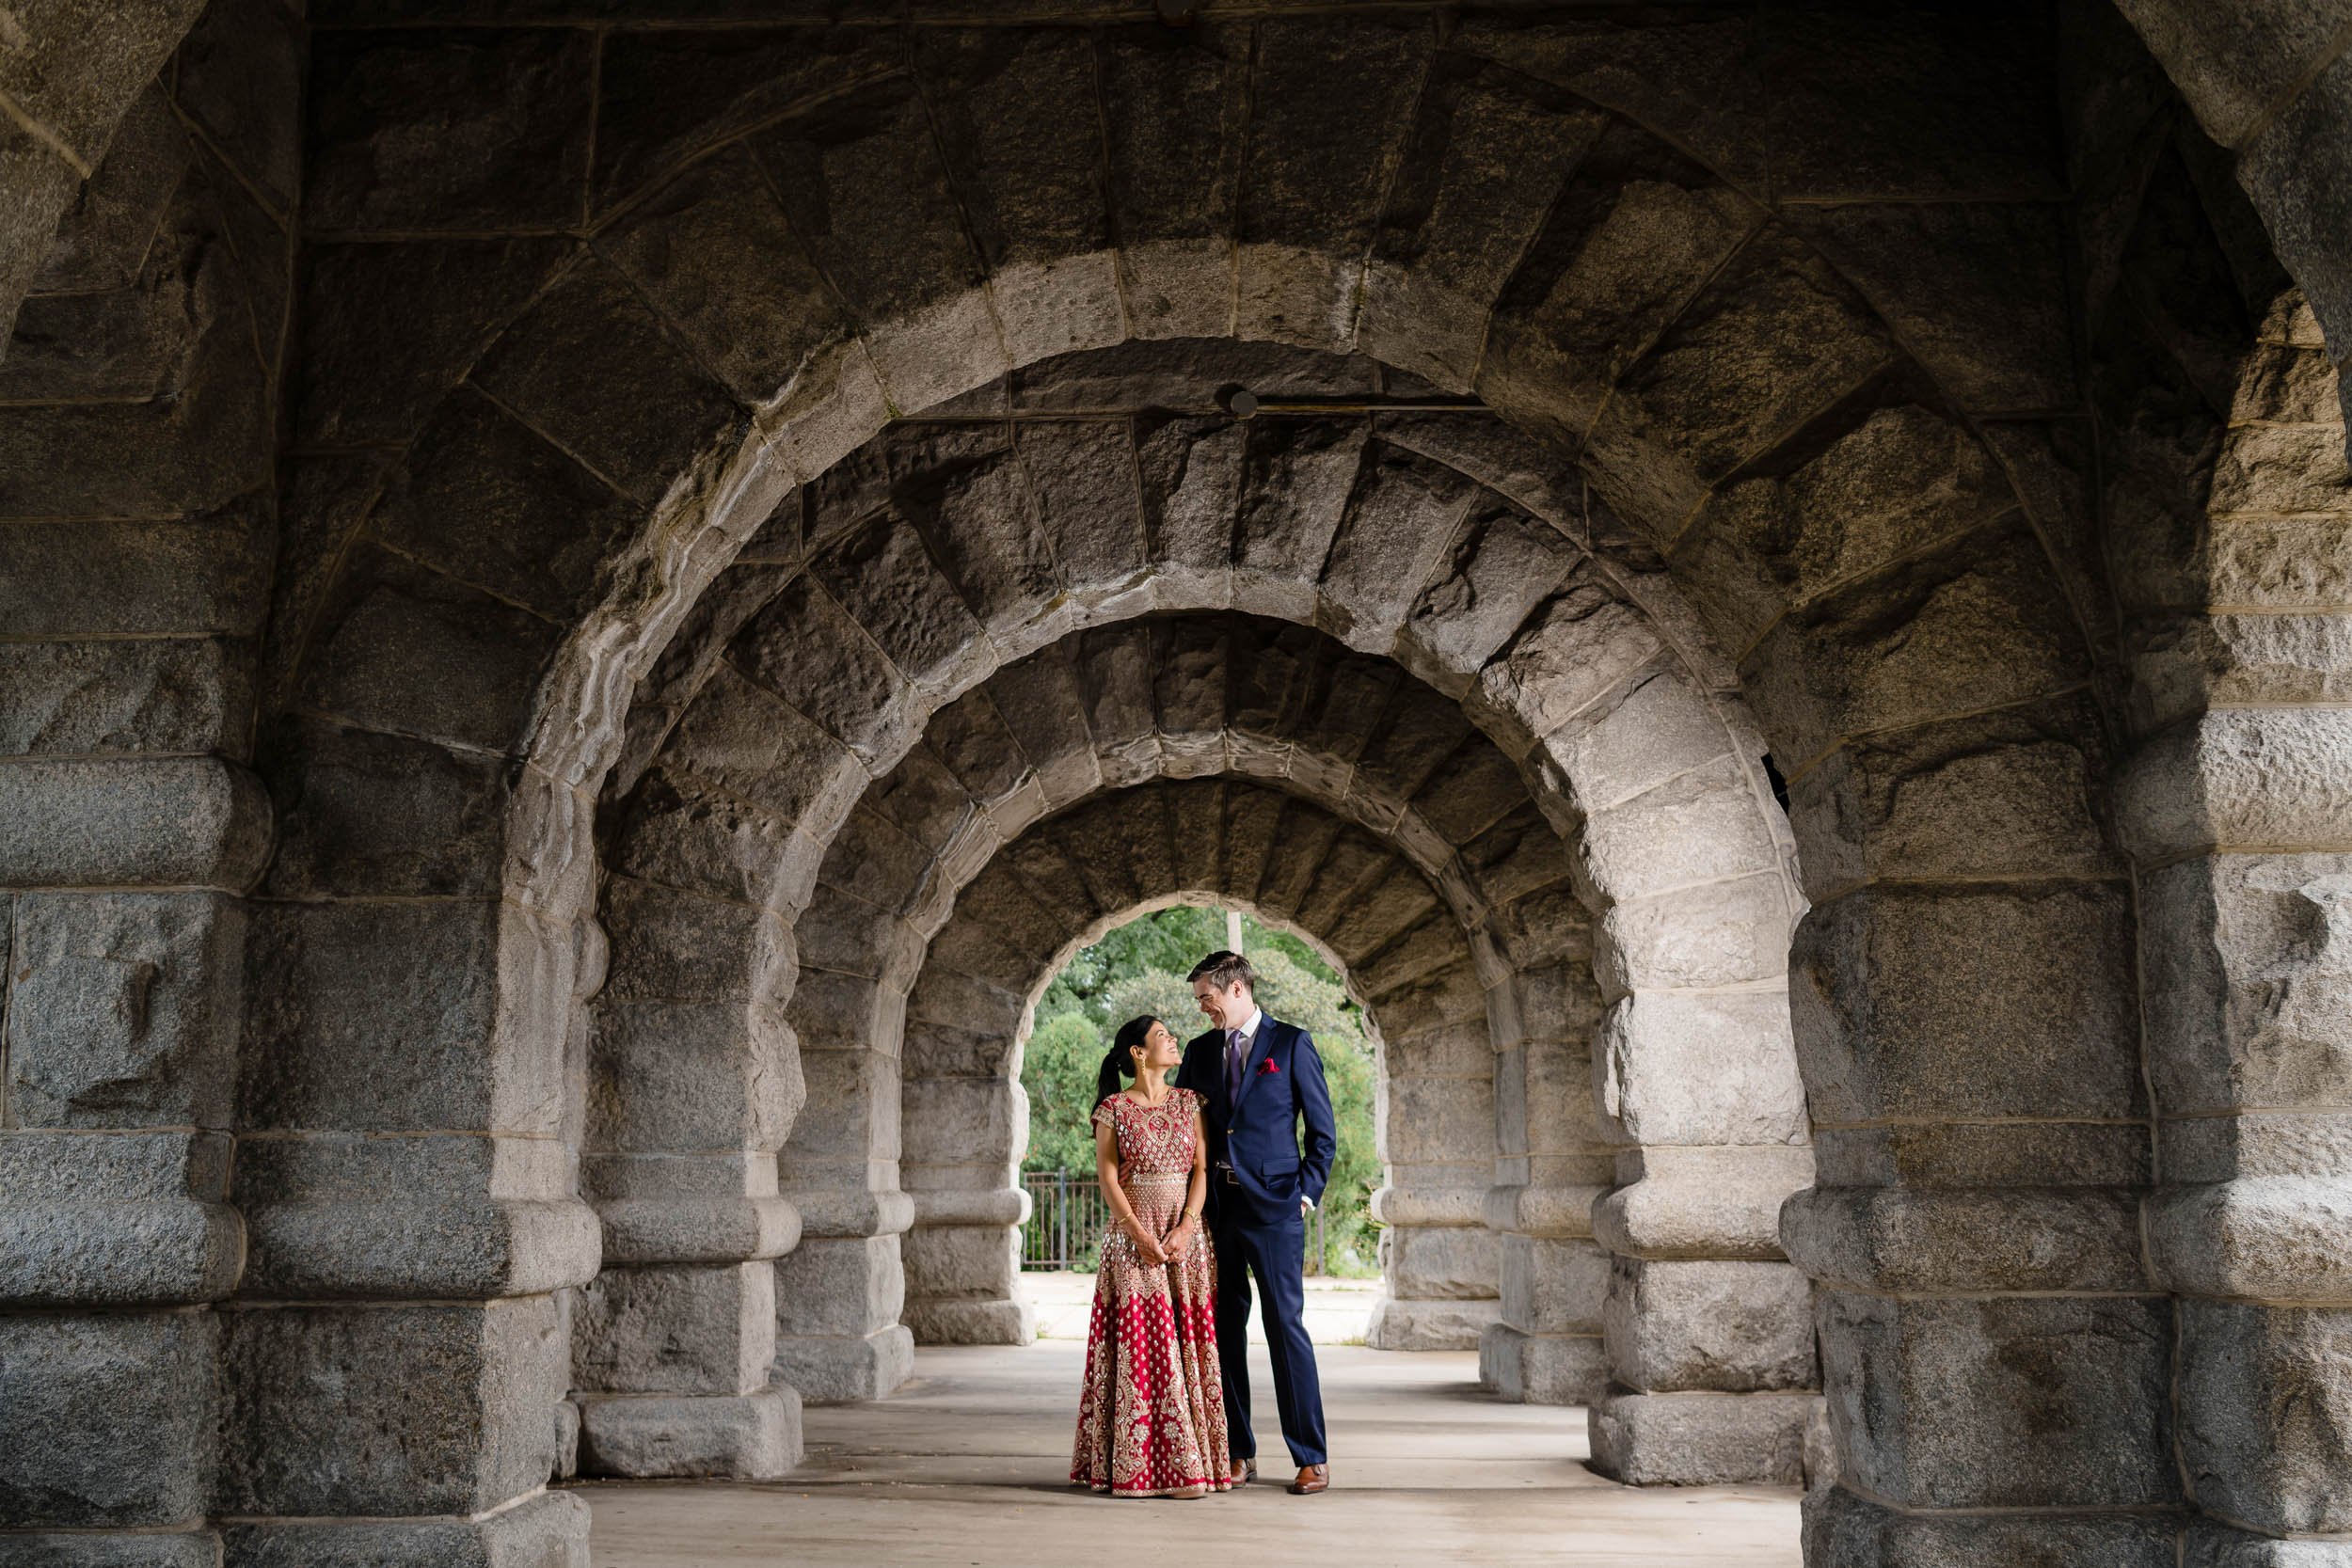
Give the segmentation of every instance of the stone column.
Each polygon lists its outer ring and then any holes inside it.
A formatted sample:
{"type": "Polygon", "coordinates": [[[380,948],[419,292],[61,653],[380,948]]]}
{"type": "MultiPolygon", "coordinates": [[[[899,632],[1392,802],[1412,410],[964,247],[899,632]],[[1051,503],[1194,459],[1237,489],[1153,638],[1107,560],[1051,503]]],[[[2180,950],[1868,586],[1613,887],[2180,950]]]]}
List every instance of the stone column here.
{"type": "Polygon", "coordinates": [[[1034,1312],[1020,1291],[1020,1227],[1029,1214],[1029,1198],[1018,1182],[1018,1166],[1027,1145],[1027,1101],[1019,1082],[1021,1051],[1029,1022],[1021,997],[935,966],[928,966],[908,1001],[903,1115],[908,1156],[902,1177],[915,1208],[914,1227],[904,1241],[907,1287],[905,1322],[918,1342],[929,1344],[1029,1344],[1035,1338],[1034,1312]]]}
{"type": "Polygon", "coordinates": [[[1366,1338],[1374,1347],[1394,1350],[1473,1350],[1500,1314],[1496,1238],[1485,1224],[1486,1190],[1493,1180],[1497,1057],[1488,1041],[1482,988],[1467,956],[1450,966],[1380,991],[1377,972],[1356,976],[1372,997],[1367,1011],[1382,1043],[1376,1129],[1388,1183],[1373,1196],[1373,1212],[1385,1227],[1381,1241],[1383,1290],[1366,1338]]]}
{"type": "MultiPolygon", "coordinates": [[[[138,1560],[191,1567],[217,1562],[221,1543],[209,1519],[219,1458],[221,1315],[211,1308],[236,1288],[246,1247],[242,1223],[228,1202],[236,1037],[242,1007],[246,910],[235,895],[258,872],[269,832],[266,804],[249,774],[221,758],[49,761],[21,757],[0,763],[0,889],[7,918],[0,948],[0,1560],[138,1560]]],[[[72,679],[56,695],[89,699],[72,679]]],[[[170,647],[142,641],[139,656],[170,647]]]]}
{"type": "Polygon", "coordinates": [[[1820,1399],[1807,1278],[1783,1259],[1773,1225],[1782,1200],[1811,1180],[1803,1100],[1790,1055],[1785,992],[1773,990],[1698,995],[1658,992],[1620,997],[1603,1020],[1594,1045],[1604,1128],[1623,1142],[1616,1159],[1617,1188],[1594,1208],[1594,1231],[1613,1256],[1602,1325],[1613,1389],[1591,1413],[1593,1462],[1604,1473],[1635,1484],[1795,1483],[1803,1479],[1804,1436],[1820,1399]]]}
{"type": "Polygon", "coordinates": [[[2168,1430],[2173,1357],[2169,1307],[2148,1293],[2135,1213],[2148,1149],[2137,1079],[2128,895],[2118,886],[2058,882],[1885,885],[1817,905],[1801,929],[1790,990],[1817,1119],[1817,1184],[1786,1205],[1781,1228],[1789,1254],[1814,1280],[1838,1484],[1814,1491],[1805,1509],[1809,1560],[1907,1565],[1973,1557],[2125,1565],[2171,1563],[2179,1480],[2168,1430]]]}
{"type": "Polygon", "coordinates": [[[2352,519],[2336,374],[2298,294],[2286,294],[2251,352],[2212,481],[2201,614],[2147,615],[2137,629],[2137,712],[2153,731],[2127,768],[2121,821],[2137,865],[2148,1078],[2156,1114],[2156,1185],[2141,1221],[2155,1282],[2175,1294],[2174,1440],[2194,1518],[2182,1560],[2192,1564],[2334,1564],[2352,1560],[2352,1473],[2344,1436],[2352,1408],[2352,716],[2330,702],[2346,626],[2339,578],[2320,565],[2352,519]]]}
{"type": "MultiPolygon", "coordinates": [[[[774,1382],[775,1259],[790,1252],[801,1232],[798,1213],[777,1190],[775,1154],[803,1100],[799,1055],[781,1002],[791,987],[791,931],[766,903],[724,901],[616,874],[608,885],[606,910],[616,938],[612,977],[596,1007],[588,1135],[581,1178],[602,1221],[606,1267],[573,1307],[572,1377],[580,1409],[580,1470],[592,1475],[778,1477],[800,1462],[799,1399],[792,1386],[774,1382]]],[[[725,835],[727,813],[711,809],[641,816],[615,847],[615,869],[650,875],[697,862],[725,863],[727,857],[679,855],[698,835],[725,835]]]]}
{"type": "Polygon", "coordinates": [[[1608,1188],[1610,1151],[1597,1143],[1586,1041],[1598,1003],[1588,977],[1560,963],[1516,976],[1487,992],[1496,1090],[1498,1157],[1486,1205],[1486,1226],[1499,1235],[1502,1317],[1481,1336],[1481,1382],[1505,1399],[1532,1403],[1589,1404],[1604,1392],[1608,1371],[1599,1335],[1609,1260],[1592,1236],[1591,1205],[1608,1188]]]}
{"type": "Polygon", "coordinates": [[[1573,761],[1591,807],[1578,847],[1582,865],[1606,903],[1594,933],[1594,971],[1608,1007],[1593,1036],[1592,1065],[1602,1136],[1615,1148],[1615,1190],[1594,1207],[1593,1231],[1612,1257],[1602,1328],[1613,1389],[1590,1413],[1595,1467],[1632,1483],[1797,1482],[1803,1476],[1804,1434],[1820,1404],[1808,1281],[1783,1256],[1775,1225],[1781,1201],[1811,1180],[1806,1100],[1791,1040],[1784,954],[1797,902],[1786,866],[1786,830],[1763,808],[1748,767],[1723,747],[1724,722],[1682,684],[1652,680],[1605,718],[1576,721],[1545,742],[1551,754],[1573,761]]]}
{"type": "Polygon", "coordinates": [[[349,1560],[417,1565],[534,1554],[550,1562],[585,1560],[586,1509],[578,1498],[544,1490],[560,1459],[568,1373],[566,1291],[594,1278],[599,1259],[596,1216],[575,1196],[563,1132],[565,1041],[583,974],[593,979],[600,957],[593,927],[577,919],[584,878],[515,903],[496,896],[497,843],[469,867],[480,892],[421,880],[410,841],[426,803],[399,793],[404,784],[515,777],[505,831],[557,814],[585,821],[584,801],[533,770],[440,753],[427,743],[321,727],[290,768],[300,802],[251,920],[237,1196],[250,1239],[239,1309],[228,1316],[220,1493],[230,1561],[349,1560]]]}
{"type": "Polygon", "coordinates": [[[1801,925],[1790,965],[1789,1005],[1814,1117],[1816,1184],[1783,1206],[1781,1239],[1813,1281],[1837,1481],[1808,1496],[1805,1529],[1809,1560],[1893,1565],[1981,1558],[2138,1567],[2174,1562],[2180,1476],[2169,1431],[2174,1339],[2169,1307],[2149,1290],[2138,1219],[2149,1146],[2133,957],[2133,893],[2092,813],[2105,740],[2087,701],[2067,696],[1854,741],[1790,785],[1817,901],[1801,925]],[[1965,826],[1931,829],[1936,801],[1969,800],[1965,826]]]}
{"type": "Polygon", "coordinates": [[[914,1339],[901,1321],[906,1291],[900,1239],[914,1223],[914,1204],[898,1184],[900,1068],[895,1047],[903,1031],[903,998],[868,976],[812,968],[804,972],[788,1014],[800,1040],[808,1101],[778,1159],[781,1188],[803,1216],[802,1243],[776,1264],[777,1375],[814,1403],[878,1398],[898,1386],[912,1371],[914,1339]]]}
{"type": "Polygon", "coordinates": [[[2352,1121],[2343,1111],[2352,949],[2352,729],[2340,715],[2290,710],[2209,714],[2144,752],[2134,777],[2146,850],[2164,839],[2180,849],[2209,833],[2222,842],[2143,878],[2141,955],[2148,984],[2150,1066],[2158,1097],[2158,1187],[2146,1205],[2145,1230],[2157,1280],[2177,1294],[2177,1433],[2184,1472],[2199,1512],[2185,1561],[2275,1564],[2352,1560],[2352,1477],[2341,1435],[2352,1401],[2344,1351],[2352,1336],[2352,1178],[2346,1177],[2352,1121]],[[2309,791],[2287,784],[2289,768],[2303,768],[2309,791]]]}
{"type": "Polygon", "coordinates": [[[0,374],[0,1561],[214,1566],[223,1555],[216,1504],[230,1403],[220,1367],[248,1242],[230,1191],[251,891],[269,856],[273,811],[253,770],[258,641],[266,622],[277,518],[272,497],[289,256],[284,150],[294,135],[298,24],[269,4],[198,25],[198,44],[151,78],[200,7],[184,1],[160,9],[26,16],[14,28],[9,94],[61,160],[17,136],[9,210],[0,318],[16,325],[0,374]],[[103,65],[103,79],[77,80],[75,62],[103,65]]]}

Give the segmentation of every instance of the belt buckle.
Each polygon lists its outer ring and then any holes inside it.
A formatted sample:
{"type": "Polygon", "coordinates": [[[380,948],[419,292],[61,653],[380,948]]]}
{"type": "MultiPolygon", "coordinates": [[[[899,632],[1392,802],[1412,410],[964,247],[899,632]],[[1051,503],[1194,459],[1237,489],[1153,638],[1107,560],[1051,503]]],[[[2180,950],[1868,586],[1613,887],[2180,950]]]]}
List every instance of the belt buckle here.
{"type": "Polygon", "coordinates": [[[1226,1184],[1239,1186],[1238,1178],[1229,1162],[1216,1162],[1216,1165],[1226,1184]]]}

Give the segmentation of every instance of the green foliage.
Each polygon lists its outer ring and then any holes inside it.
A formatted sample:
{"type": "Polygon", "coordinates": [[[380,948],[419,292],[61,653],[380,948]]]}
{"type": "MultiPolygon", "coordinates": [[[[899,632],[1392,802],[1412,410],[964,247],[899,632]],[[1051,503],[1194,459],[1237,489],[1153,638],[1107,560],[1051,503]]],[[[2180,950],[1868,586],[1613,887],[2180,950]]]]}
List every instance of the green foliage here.
{"type": "Polygon", "coordinates": [[[1094,1163],[1091,1119],[1097,1074],[1108,1043],[1082,1012],[1065,1012],[1038,1023],[1025,1049],[1021,1081],[1029,1100],[1030,1143],[1023,1170],[1091,1172],[1094,1163]]]}
{"type": "MultiPolygon", "coordinates": [[[[1207,1028],[1184,976],[1198,958],[1224,944],[1226,934],[1221,911],[1180,906],[1138,918],[1074,956],[1042,996],[1024,1062],[1023,1082],[1030,1099],[1030,1146],[1022,1168],[1027,1172],[1090,1171],[1093,1160],[1090,1126],[1095,1075],[1117,1026],[1139,1013],[1159,1017],[1183,1042],[1207,1028]]],[[[1359,1275],[1376,1273],[1377,1227],[1369,1214],[1369,1196],[1382,1178],[1374,1137],[1377,1073],[1360,1015],[1332,970],[1302,941],[1244,919],[1244,948],[1261,976],[1256,997],[1265,1013],[1306,1029],[1315,1039],[1333,1100],[1339,1145],[1323,1206],[1327,1272],[1359,1275]]]]}
{"type": "MultiPolygon", "coordinates": [[[[1181,906],[1143,916],[1108,933],[1099,942],[1074,955],[1048,988],[1038,1006],[1037,1016],[1041,1019],[1071,1010],[1084,1010],[1106,1034],[1126,1017],[1112,1018],[1105,993],[1114,981],[1152,969],[1182,976],[1204,955],[1224,945],[1225,936],[1221,915],[1207,909],[1181,906]]],[[[1197,1017],[1187,992],[1183,1017],[1197,1017]]],[[[1196,1031],[1178,1030],[1181,1038],[1196,1031]]]]}
{"type": "Polygon", "coordinates": [[[1360,1052],[1368,1052],[1359,1010],[1347,1000],[1339,981],[1319,959],[1311,959],[1311,966],[1277,948],[1248,955],[1259,978],[1254,995],[1263,1012],[1309,1031],[1318,1041],[1346,1039],[1360,1052]]]}
{"type": "Polygon", "coordinates": [[[1133,1017],[1147,1015],[1161,1019],[1182,1044],[1210,1026],[1198,1008],[1190,983],[1181,975],[1154,967],[1120,976],[1104,988],[1105,1036],[1109,1036],[1133,1017]]]}
{"type": "MultiPolygon", "coordinates": [[[[1164,1022],[1184,1040],[1205,1028],[1184,978],[1199,959],[1226,944],[1223,912],[1207,908],[1179,906],[1138,917],[1075,955],[1049,985],[1036,1009],[1041,1021],[1067,1011],[1083,1011],[1107,1035],[1137,1010],[1168,1010],[1164,1022]],[[1176,992],[1145,1007],[1120,1011],[1109,995],[1111,986],[1121,980],[1152,970],[1177,978],[1176,992]]],[[[1305,942],[1244,916],[1244,950],[1263,974],[1279,958],[1328,986],[1334,1002],[1344,1001],[1337,977],[1305,942]]],[[[1285,1006],[1296,1006],[1269,974],[1260,1000],[1267,1010],[1320,1033],[1319,1026],[1273,1006],[1267,998],[1280,993],[1285,1006]]]]}

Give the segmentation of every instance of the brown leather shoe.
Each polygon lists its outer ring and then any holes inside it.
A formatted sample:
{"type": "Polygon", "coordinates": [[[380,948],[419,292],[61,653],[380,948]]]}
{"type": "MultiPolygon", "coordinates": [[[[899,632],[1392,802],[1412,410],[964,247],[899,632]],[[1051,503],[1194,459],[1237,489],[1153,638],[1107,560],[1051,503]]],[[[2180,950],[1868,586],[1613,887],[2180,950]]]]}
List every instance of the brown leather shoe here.
{"type": "Polygon", "coordinates": [[[1303,1465],[1287,1490],[1293,1495],[1304,1496],[1318,1494],[1327,1490],[1329,1483],[1328,1464],[1303,1465]]]}
{"type": "Polygon", "coordinates": [[[1238,1487],[1256,1480],[1257,1468],[1255,1459],[1242,1459],[1234,1462],[1232,1469],[1228,1479],[1230,1486],[1238,1487]]]}

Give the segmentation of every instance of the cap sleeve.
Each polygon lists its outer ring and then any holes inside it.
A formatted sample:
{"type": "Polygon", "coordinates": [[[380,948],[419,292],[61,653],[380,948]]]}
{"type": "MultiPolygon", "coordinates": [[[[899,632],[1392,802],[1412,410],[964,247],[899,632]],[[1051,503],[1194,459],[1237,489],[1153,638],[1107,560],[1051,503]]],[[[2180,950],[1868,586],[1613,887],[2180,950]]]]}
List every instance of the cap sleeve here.
{"type": "Polygon", "coordinates": [[[1105,1099],[1099,1103],[1092,1115],[1091,1125],[1098,1129],[1113,1122],[1115,1116],[1114,1104],[1117,1097],[1113,1096],[1105,1099]]]}

